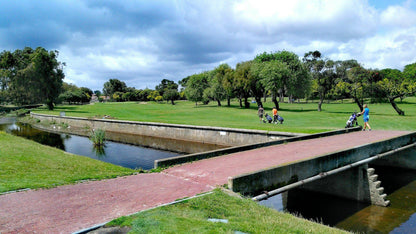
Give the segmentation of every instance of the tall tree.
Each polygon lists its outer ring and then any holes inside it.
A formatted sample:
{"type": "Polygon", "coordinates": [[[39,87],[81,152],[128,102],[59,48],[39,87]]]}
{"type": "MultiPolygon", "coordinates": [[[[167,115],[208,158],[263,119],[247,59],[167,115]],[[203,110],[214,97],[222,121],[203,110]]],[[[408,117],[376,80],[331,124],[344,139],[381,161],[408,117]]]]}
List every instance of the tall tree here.
{"type": "Polygon", "coordinates": [[[204,72],[204,73],[195,74],[191,76],[188,80],[186,84],[185,94],[188,100],[193,101],[194,101],[197,106],[198,101],[199,102],[204,101],[204,96],[203,98],[204,90],[209,87],[208,86],[209,73],[208,72],[204,72]]]}
{"type": "Polygon", "coordinates": [[[337,77],[336,70],[339,63],[331,60],[325,60],[321,57],[321,53],[318,51],[310,51],[304,55],[303,61],[311,73],[319,96],[318,111],[322,111],[322,105],[324,100],[330,92],[335,86],[337,77]]]}
{"type": "Polygon", "coordinates": [[[276,97],[279,96],[279,100],[282,101],[285,94],[292,98],[292,97],[296,96],[300,97],[305,95],[308,91],[310,86],[310,77],[307,70],[301,62],[298,56],[292,52],[286,51],[281,51],[274,53],[265,53],[255,56],[253,68],[253,72],[256,76],[261,78],[264,89],[272,94],[272,99],[277,109],[279,109],[279,104],[276,97]]]}
{"type": "Polygon", "coordinates": [[[291,75],[293,75],[290,70],[287,64],[283,62],[276,60],[265,62],[259,65],[258,67],[260,70],[258,74],[264,87],[266,91],[270,92],[272,95],[272,100],[276,108],[279,109],[279,103],[277,100],[279,93],[284,85],[285,81],[289,80],[291,75]]]}
{"type": "Polygon", "coordinates": [[[126,92],[127,88],[126,83],[117,79],[110,79],[110,80],[104,83],[103,94],[106,96],[112,97],[115,92],[119,92],[123,93],[126,92]]]}
{"type": "Polygon", "coordinates": [[[236,67],[234,75],[234,82],[235,93],[238,98],[239,98],[240,102],[240,107],[243,107],[242,102],[243,99],[244,101],[244,105],[245,109],[250,107],[250,103],[248,101],[249,96],[250,98],[251,85],[251,81],[253,78],[251,74],[251,67],[252,61],[247,61],[249,62],[245,62],[239,63],[236,66],[236,67]]]}
{"type": "MultiPolygon", "coordinates": [[[[232,98],[226,95],[233,92],[227,92],[226,88],[226,79],[229,79],[232,75],[231,76],[232,71],[231,67],[227,64],[220,64],[220,65],[210,72],[209,71],[210,76],[209,77],[209,87],[205,90],[204,91],[206,97],[215,101],[217,101],[219,107],[220,105],[221,107],[221,101],[225,99],[226,98],[232,98]]],[[[230,87],[228,86],[228,88],[232,88],[230,87]]]]}
{"type": "Polygon", "coordinates": [[[350,91],[350,95],[358,106],[361,112],[363,109],[364,98],[369,96],[368,91],[369,85],[370,75],[369,71],[361,66],[356,66],[347,71],[349,82],[351,84],[350,91]]]}
{"type": "MultiPolygon", "coordinates": [[[[64,77],[63,68],[65,64],[58,61],[58,51],[48,51],[43,48],[39,47],[35,50],[27,47],[23,50],[17,50],[13,52],[13,60],[5,59],[7,62],[2,61],[2,66],[7,63],[7,67],[2,67],[3,72],[4,71],[8,70],[7,74],[8,78],[7,78],[9,93],[12,100],[15,104],[21,105],[25,104],[46,103],[49,109],[53,109],[56,102],[61,91],[64,77]]],[[[8,57],[11,54],[6,53],[8,57]]]]}

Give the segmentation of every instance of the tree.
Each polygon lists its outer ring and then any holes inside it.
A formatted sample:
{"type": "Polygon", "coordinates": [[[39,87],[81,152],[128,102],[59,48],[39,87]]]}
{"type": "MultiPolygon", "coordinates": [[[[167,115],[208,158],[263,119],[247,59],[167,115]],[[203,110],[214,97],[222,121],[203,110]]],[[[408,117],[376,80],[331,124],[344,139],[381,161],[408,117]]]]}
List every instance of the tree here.
{"type": "Polygon", "coordinates": [[[1,62],[2,88],[6,88],[11,100],[18,105],[41,103],[46,103],[49,109],[53,109],[54,105],[57,101],[62,88],[64,76],[63,69],[64,63],[59,62],[57,59],[59,52],[57,51],[48,51],[41,47],[39,47],[34,50],[27,46],[24,50],[18,50],[14,51],[11,58],[10,52],[3,52],[1,55],[1,62]]]}
{"type": "Polygon", "coordinates": [[[404,111],[400,109],[394,99],[400,98],[404,98],[405,96],[414,94],[416,91],[415,83],[409,78],[404,78],[405,74],[400,71],[396,69],[384,69],[380,71],[381,80],[378,81],[376,85],[377,93],[380,100],[387,98],[389,102],[395,110],[399,115],[405,115],[404,111]]]}
{"type": "Polygon", "coordinates": [[[213,100],[215,100],[218,102],[218,106],[222,106],[220,101],[226,98],[227,100],[227,105],[230,106],[230,100],[232,96],[233,92],[232,81],[233,83],[233,69],[227,64],[221,64],[213,70],[210,74],[210,78],[209,82],[210,84],[210,88],[208,89],[213,100]]]}
{"type": "Polygon", "coordinates": [[[416,81],[416,63],[412,63],[414,64],[410,64],[406,65],[403,71],[403,77],[408,81],[411,83],[415,83],[416,81]]]}
{"type": "Polygon", "coordinates": [[[324,100],[330,92],[335,86],[337,77],[336,70],[338,66],[339,62],[335,62],[331,60],[325,60],[321,58],[321,53],[318,51],[310,51],[304,55],[303,61],[311,73],[314,80],[315,87],[317,92],[319,96],[318,111],[322,111],[322,105],[324,100]]]}
{"type": "Polygon", "coordinates": [[[102,94],[100,90],[95,90],[94,93],[99,99],[101,95],[102,94]]]}
{"type": "Polygon", "coordinates": [[[126,92],[127,88],[125,82],[123,82],[117,79],[110,79],[110,80],[104,83],[103,93],[105,96],[109,96],[112,97],[115,92],[119,92],[123,93],[126,92]]]}
{"type": "Polygon", "coordinates": [[[261,82],[263,85],[264,90],[270,92],[272,95],[272,99],[277,109],[279,109],[279,104],[277,100],[278,95],[281,102],[286,93],[290,98],[288,99],[292,100],[294,96],[304,96],[309,91],[310,83],[310,77],[307,70],[302,64],[297,55],[288,51],[281,51],[269,54],[265,53],[256,56],[254,60],[253,73],[256,77],[260,77],[261,82]]]}
{"type": "Polygon", "coordinates": [[[347,74],[349,81],[350,85],[351,83],[350,90],[350,95],[358,106],[361,112],[363,109],[364,98],[368,96],[368,86],[369,88],[368,82],[370,79],[370,74],[366,69],[361,66],[357,66],[348,70],[347,74]]]}
{"type": "Polygon", "coordinates": [[[279,103],[277,100],[278,95],[284,85],[285,80],[289,80],[289,78],[292,74],[287,64],[283,62],[277,60],[273,60],[264,63],[259,66],[260,71],[258,73],[262,83],[265,90],[270,92],[272,95],[272,100],[276,108],[279,109],[279,103]]]}
{"type": "Polygon", "coordinates": [[[209,75],[208,72],[203,72],[203,73],[191,75],[186,84],[185,94],[188,100],[193,101],[194,101],[197,106],[197,103],[204,100],[203,97],[204,90],[208,87],[208,79],[209,75]]]}
{"type": "Polygon", "coordinates": [[[251,84],[251,79],[253,79],[251,73],[251,67],[252,61],[247,61],[249,62],[244,62],[236,64],[236,69],[234,75],[234,90],[237,97],[239,98],[240,102],[240,107],[242,107],[242,101],[244,98],[244,107],[249,109],[250,105],[251,104],[247,101],[250,96],[251,84]]]}
{"type": "Polygon", "coordinates": [[[160,84],[155,87],[157,88],[155,88],[163,98],[164,99],[168,101],[170,100],[172,105],[175,105],[174,100],[178,99],[179,95],[178,90],[178,84],[177,84],[173,81],[165,79],[163,79],[160,84]]]}
{"type": "Polygon", "coordinates": [[[163,94],[163,99],[166,100],[170,100],[172,105],[175,105],[174,100],[177,100],[179,97],[179,92],[177,90],[173,89],[167,89],[163,94]]]}

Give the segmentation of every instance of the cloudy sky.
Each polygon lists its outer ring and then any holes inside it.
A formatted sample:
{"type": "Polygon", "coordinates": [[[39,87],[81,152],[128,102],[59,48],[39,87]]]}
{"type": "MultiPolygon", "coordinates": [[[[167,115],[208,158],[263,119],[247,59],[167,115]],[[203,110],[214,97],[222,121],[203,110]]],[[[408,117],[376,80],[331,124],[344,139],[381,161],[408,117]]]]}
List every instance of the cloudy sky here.
{"type": "Polygon", "coordinates": [[[48,50],[59,50],[58,60],[66,63],[65,72],[65,82],[96,90],[102,90],[104,82],[114,78],[124,81],[130,87],[141,89],[148,87],[153,89],[163,79],[178,81],[187,76],[204,71],[213,69],[223,62],[233,67],[239,62],[250,60],[262,52],[292,51],[302,57],[307,51],[318,50],[327,58],[336,60],[355,59],[366,68],[396,68],[402,70],[405,65],[416,62],[416,0],[224,0],[170,0],[44,0],[40,1],[26,0],[0,0],[0,50],[14,51],[28,46],[34,48],[41,46],[48,50]]]}

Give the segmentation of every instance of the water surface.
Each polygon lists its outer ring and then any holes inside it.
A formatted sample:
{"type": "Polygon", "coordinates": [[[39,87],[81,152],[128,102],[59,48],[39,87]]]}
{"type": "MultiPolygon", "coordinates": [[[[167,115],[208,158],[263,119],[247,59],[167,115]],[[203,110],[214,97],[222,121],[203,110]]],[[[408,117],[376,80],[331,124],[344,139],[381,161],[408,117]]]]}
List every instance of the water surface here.
{"type": "Polygon", "coordinates": [[[387,207],[382,207],[354,201],[320,193],[295,189],[260,202],[259,203],[277,210],[292,213],[327,225],[354,232],[363,233],[416,233],[416,171],[404,169],[388,167],[380,167],[374,166],[387,196],[386,200],[390,200],[391,205],[387,207]]]}
{"type": "Polygon", "coordinates": [[[132,169],[141,168],[147,170],[153,168],[155,160],[177,156],[182,154],[177,152],[173,152],[134,145],[121,143],[110,141],[106,141],[104,148],[95,148],[89,138],[81,136],[66,134],[59,134],[43,131],[33,128],[29,125],[20,123],[15,123],[12,118],[8,119],[4,118],[0,120],[0,129],[14,135],[23,137],[40,143],[46,145],[52,146],[63,150],[67,152],[88,157],[132,169]]]}

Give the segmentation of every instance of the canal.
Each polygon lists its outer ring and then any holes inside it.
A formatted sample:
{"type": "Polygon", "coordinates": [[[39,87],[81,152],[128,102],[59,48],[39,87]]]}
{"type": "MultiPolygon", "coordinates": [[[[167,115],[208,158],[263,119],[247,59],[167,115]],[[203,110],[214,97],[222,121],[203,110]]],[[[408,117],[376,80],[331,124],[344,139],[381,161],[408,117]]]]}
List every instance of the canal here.
{"type": "Polygon", "coordinates": [[[297,189],[292,190],[260,202],[260,204],[281,211],[287,212],[318,222],[334,227],[358,233],[416,233],[416,171],[389,167],[382,167],[372,166],[376,171],[387,195],[387,200],[390,200],[391,205],[387,207],[382,207],[358,202],[324,194],[297,189]]]}
{"type": "Polygon", "coordinates": [[[107,140],[104,147],[100,148],[95,148],[88,137],[70,134],[62,134],[39,130],[27,124],[16,122],[16,118],[0,118],[0,131],[5,131],[11,134],[35,141],[42,144],[58,148],[70,153],[88,157],[121,166],[133,169],[140,168],[146,170],[154,168],[154,160],[172,157],[189,153],[200,152],[221,148],[222,146],[183,141],[171,139],[167,139],[128,134],[111,133],[107,133],[108,138],[117,140],[115,141],[107,140]]]}

